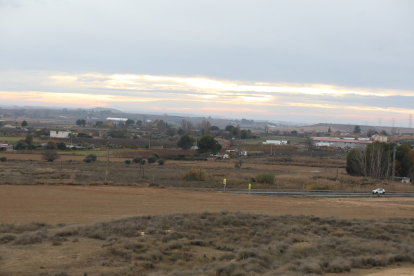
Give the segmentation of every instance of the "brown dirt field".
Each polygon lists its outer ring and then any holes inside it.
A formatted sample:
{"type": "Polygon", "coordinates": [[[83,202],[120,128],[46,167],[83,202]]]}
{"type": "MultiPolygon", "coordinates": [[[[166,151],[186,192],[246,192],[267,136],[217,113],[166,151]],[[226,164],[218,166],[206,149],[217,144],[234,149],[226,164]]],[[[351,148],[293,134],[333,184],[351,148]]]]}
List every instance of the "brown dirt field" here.
{"type": "Polygon", "coordinates": [[[62,223],[85,223],[103,219],[131,216],[196,212],[207,211],[216,212],[225,210],[276,215],[288,214],[295,215],[313,215],[321,217],[333,216],[338,217],[367,219],[390,218],[394,217],[409,218],[414,218],[414,200],[410,198],[309,198],[258,196],[170,189],[131,187],[91,186],[24,186],[2,185],[0,189],[0,223],[24,223],[33,222],[62,223]]]}

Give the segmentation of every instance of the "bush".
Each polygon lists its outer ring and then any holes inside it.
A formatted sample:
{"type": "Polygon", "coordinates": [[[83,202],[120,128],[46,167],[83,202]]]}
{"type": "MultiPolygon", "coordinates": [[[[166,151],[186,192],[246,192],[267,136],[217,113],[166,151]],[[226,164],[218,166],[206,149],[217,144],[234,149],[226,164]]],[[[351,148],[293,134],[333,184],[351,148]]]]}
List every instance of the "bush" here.
{"type": "Polygon", "coordinates": [[[26,143],[22,141],[18,141],[16,145],[14,146],[14,150],[26,150],[28,147],[27,143],[26,143]]]}
{"type": "Polygon", "coordinates": [[[49,140],[46,146],[46,149],[56,149],[56,144],[53,140],[49,140]]]}
{"type": "Polygon", "coordinates": [[[49,162],[52,162],[57,159],[61,157],[60,156],[57,152],[56,150],[45,150],[43,154],[42,155],[42,159],[49,162]]]}
{"type": "Polygon", "coordinates": [[[92,162],[95,162],[97,160],[97,156],[94,154],[90,154],[85,157],[91,159],[92,162]]]}
{"type": "Polygon", "coordinates": [[[273,183],[275,179],[275,175],[271,173],[263,172],[258,174],[254,177],[255,181],[255,182],[262,183],[267,183],[271,184],[273,183]]]}
{"type": "Polygon", "coordinates": [[[153,155],[149,156],[147,159],[148,163],[155,163],[157,161],[157,157],[153,155]]]}
{"type": "Polygon", "coordinates": [[[6,162],[7,161],[7,157],[0,157],[0,162],[6,162]]]}
{"type": "Polygon", "coordinates": [[[157,157],[158,160],[160,157],[160,155],[156,152],[155,151],[152,155],[156,157],[157,157]]]}
{"type": "Polygon", "coordinates": [[[135,156],[132,160],[133,163],[141,163],[139,162],[143,159],[142,156],[135,156]]]}
{"type": "Polygon", "coordinates": [[[204,181],[207,179],[208,175],[206,171],[201,169],[197,169],[193,168],[185,173],[183,177],[184,180],[191,181],[204,181]]]}
{"type": "Polygon", "coordinates": [[[157,161],[159,165],[164,165],[165,163],[164,159],[160,158],[162,159],[158,159],[157,161]]]}
{"type": "Polygon", "coordinates": [[[130,164],[131,162],[131,160],[125,160],[125,162],[124,160],[125,164],[130,164]]]}
{"type": "Polygon", "coordinates": [[[92,159],[87,157],[85,157],[83,161],[87,163],[91,163],[92,161],[92,159]]]}
{"type": "Polygon", "coordinates": [[[66,150],[66,144],[64,142],[60,142],[56,144],[56,147],[60,150],[66,150]]]}

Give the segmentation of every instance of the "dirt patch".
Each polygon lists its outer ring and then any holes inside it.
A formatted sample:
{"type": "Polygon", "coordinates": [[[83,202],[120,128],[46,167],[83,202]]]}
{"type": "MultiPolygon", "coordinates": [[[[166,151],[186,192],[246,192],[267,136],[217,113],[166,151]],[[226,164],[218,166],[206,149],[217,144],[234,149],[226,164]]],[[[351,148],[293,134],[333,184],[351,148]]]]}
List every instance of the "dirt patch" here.
{"type": "Polygon", "coordinates": [[[208,211],[215,212],[224,210],[277,215],[287,214],[298,215],[313,215],[321,217],[333,216],[337,217],[370,219],[387,218],[414,218],[414,206],[405,203],[414,201],[410,198],[403,198],[396,202],[389,203],[386,198],[360,198],[356,199],[318,198],[305,198],[258,196],[168,189],[131,187],[89,186],[24,186],[2,185],[0,189],[0,222],[5,223],[21,222],[76,223],[84,223],[102,219],[107,219],[128,216],[197,212],[208,211]]]}

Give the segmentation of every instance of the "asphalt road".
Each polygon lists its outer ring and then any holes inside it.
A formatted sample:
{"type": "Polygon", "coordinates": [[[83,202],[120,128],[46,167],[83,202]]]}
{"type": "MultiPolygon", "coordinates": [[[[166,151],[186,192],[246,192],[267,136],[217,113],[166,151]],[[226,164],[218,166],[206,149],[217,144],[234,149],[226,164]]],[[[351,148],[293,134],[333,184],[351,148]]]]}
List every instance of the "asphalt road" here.
{"type": "MultiPolygon", "coordinates": [[[[231,193],[248,194],[257,195],[280,196],[296,196],[319,197],[361,197],[378,196],[371,193],[349,193],[343,192],[345,193],[323,192],[259,192],[253,191],[249,192],[247,191],[228,191],[226,192],[231,193]]],[[[384,195],[380,195],[380,197],[413,197],[414,193],[387,193],[384,195]]]]}

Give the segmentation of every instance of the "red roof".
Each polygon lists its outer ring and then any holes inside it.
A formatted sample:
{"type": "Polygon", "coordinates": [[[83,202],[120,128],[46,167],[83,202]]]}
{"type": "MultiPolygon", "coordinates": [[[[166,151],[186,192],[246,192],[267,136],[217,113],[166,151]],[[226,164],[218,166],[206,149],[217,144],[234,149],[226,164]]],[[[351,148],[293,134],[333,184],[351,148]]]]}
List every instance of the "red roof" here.
{"type": "Polygon", "coordinates": [[[313,141],[326,142],[335,142],[352,143],[369,144],[370,144],[373,142],[369,140],[361,140],[345,139],[341,139],[325,138],[321,138],[316,137],[312,138],[313,141]]]}

